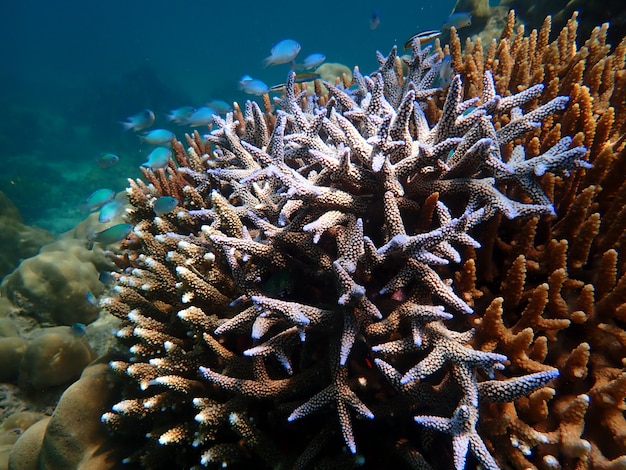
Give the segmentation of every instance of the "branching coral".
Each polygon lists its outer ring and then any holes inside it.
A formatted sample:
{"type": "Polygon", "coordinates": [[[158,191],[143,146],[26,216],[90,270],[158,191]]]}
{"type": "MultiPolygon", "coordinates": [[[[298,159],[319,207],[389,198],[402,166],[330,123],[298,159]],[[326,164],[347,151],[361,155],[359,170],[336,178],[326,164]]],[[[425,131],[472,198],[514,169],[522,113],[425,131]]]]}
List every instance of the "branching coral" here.
{"type": "MultiPolygon", "coordinates": [[[[145,180],[129,180],[130,220],[136,228],[114,259],[121,269],[114,296],[103,301],[103,307],[125,322],[117,335],[130,351],[128,361],[114,361],[111,368],[128,379],[123,400],[102,418],[112,429],[138,440],[137,453],[127,458],[148,468],[251,465],[286,468],[408,465],[415,468],[464,468],[467,461],[492,469],[507,465],[557,467],[559,460],[581,462],[594,450],[581,435],[585,412],[601,396],[605,403],[622,400],[614,359],[625,341],[609,312],[622,304],[621,268],[609,249],[596,268],[616,280],[594,306],[594,289],[567,276],[570,265],[582,272],[601,227],[597,213],[601,191],[577,189],[605,184],[608,165],[618,163],[619,141],[605,158],[593,135],[580,134],[571,113],[587,116],[584,130],[606,140],[620,132],[617,118],[600,126],[593,115],[593,94],[572,77],[559,84],[559,70],[517,88],[500,70],[513,48],[507,35],[482,63],[475,45],[462,57],[458,42],[450,44],[458,74],[445,93],[431,86],[441,66],[441,54],[415,46],[404,73],[394,48],[386,58],[379,54],[379,71],[367,77],[355,70],[356,89],[326,82],[327,98],[298,89],[291,74],[277,112],[265,115],[254,101],[215,122],[215,128],[204,140],[197,134],[173,146],[175,158],[164,171],[143,169],[145,180]],[[551,348],[573,326],[585,323],[615,337],[588,394],[579,389],[587,378],[589,347],[551,348]],[[169,214],[154,216],[153,202],[162,195],[176,196],[181,204],[169,214]],[[575,251],[551,240],[553,236],[575,238],[575,251]],[[452,444],[434,445],[442,432],[450,436],[452,444]],[[567,395],[545,386],[566,384],[567,395]],[[568,312],[572,295],[577,312],[568,312]]],[[[599,76],[617,76],[624,65],[612,61],[599,76]]],[[[619,426],[619,415],[610,414],[614,426],[619,426]]],[[[553,50],[545,41],[545,57],[553,50]]]]}
{"type": "MultiPolygon", "coordinates": [[[[485,434],[498,450],[496,458],[517,468],[619,468],[625,463],[624,428],[623,358],[626,354],[622,311],[626,296],[623,289],[625,266],[620,252],[624,231],[623,210],[626,102],[624,98],[626,40],[612,50],[606,43],[607,25],[596,28],[581,48],[576,45],[577,16],[573,16],[554,42],[549,43],[550,17],[541,30],[524,37],[522,27],[513,35],[514,15],[509,15],[509,23],[500,42],[492,44],[483,60],[481,43],[468,41],[463,54],[453,35],[451,47],[456,67],[464,72],[468,92],[481,84],[476,78],[477,70],[494,70],[497,90],[505,95],[546,81],[546,94],[539,103],[567,93],[571,101],[563,115],[519,139],[529,158],[542,153],[566,134],[589,149],[588,159],[594,166],[577,176],[545,174],[539,182],[554,203],[557,218],[534,217],[526,220],[494,219],[478,238],[484,248],[471,253],[466,266],[455,278],[467,281],[462,298],[472,298],[476,309],[484,309],[485,313],[474,321],[477,331],[475,348],[507,354],[513,370],[542,371],[548,365],[560,368],[561,375],[550,388],[541,389],[516,403],[484,411],[485,434]],[[510,429],[518,430],[518,439],[512,441],[507,434],[510,429]],[[530,446],[545,441],[532,453],[530,446]],[[610,397],[603,395],[610,388],[610,397]]],[[[510,144],[502,151],[509,164],[516,151],[510,144]]]]}

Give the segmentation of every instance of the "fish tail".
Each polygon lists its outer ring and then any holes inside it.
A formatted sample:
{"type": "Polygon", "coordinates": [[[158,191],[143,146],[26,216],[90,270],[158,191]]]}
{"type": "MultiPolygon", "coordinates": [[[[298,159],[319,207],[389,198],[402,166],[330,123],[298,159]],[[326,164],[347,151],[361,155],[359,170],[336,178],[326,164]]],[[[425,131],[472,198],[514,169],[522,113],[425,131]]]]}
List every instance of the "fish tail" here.
{"type": "Polygon", "coordinates": [[[126,121],[119,121],[119,123],[123,128],[124,131],[127,131],[134,128],[133,127],[136,125],[132,122],[126,121]]]}

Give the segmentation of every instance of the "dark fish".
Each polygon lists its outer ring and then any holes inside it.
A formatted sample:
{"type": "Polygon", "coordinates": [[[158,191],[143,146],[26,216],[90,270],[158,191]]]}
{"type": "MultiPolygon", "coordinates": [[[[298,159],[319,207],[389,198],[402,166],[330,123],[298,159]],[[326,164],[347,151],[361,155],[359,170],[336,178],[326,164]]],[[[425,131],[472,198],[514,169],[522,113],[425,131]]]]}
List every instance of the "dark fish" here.
{"type": "Polygon", "coordinates": [[[380,23],[380,14],[378,10],[374,9],[371,14],[370,19],[370,29],[373,30],[377,29],[380,23]]]}
{"type": "Polygon", "coordinates": [[[428,30],[426,31],[418,32],[412,36],[405,42],[404,47],[405,50],[411,48],[413,44],[414,40],[419,40],[420,45],[424,45],[431,41],[432,41],[441,36],[442,32],[439,30],[428,30]]]}
{"type": "Polygon", "coordinates": [[[115,243],[120,241],[124,239],[129,235],[133,228],[133,224],[118,224],[104,230],[100,232],[94,233],[90,233],[87,237],[89,241],[105,244],[105,245],[115,243]]]}
{"type": "Polygon", "coordinates": [[[96,160],[100,168],[108,168],[117,164],[120,160],[118,156],[114,154],[110,153],[105,153],[98,156],[96,160]]]}
{"type": "Polygon", "coordinates": [[[263,288],[264,293],[272,297],[279,296],[277,297],[282,297],[289,293],[293,287],[293,280],[292,280],[289,272],[285,270],[279,270],[271,275],[266,281],[263,288]]]}
{"type": "Polygon", "coordinates": [[[115,278],[112,273],[113,272],[107,271],[100,271],[99,274],[99,281],[104,284],[107,285],[111,285],[115,282],[115,278]]]}
{"type": "MultiPolygon", "coordinates": [[[[295,75],[294,83],[299,83],[310,82],[320,78],[320,74],[313,72],[305,72],[303,73],[299,73],[295,75]]],[[[286,85],[285,83],[281,83],[273,86],[269,88],[269,91],[274,92],[281,91],[285,89],[286,85]]]]}

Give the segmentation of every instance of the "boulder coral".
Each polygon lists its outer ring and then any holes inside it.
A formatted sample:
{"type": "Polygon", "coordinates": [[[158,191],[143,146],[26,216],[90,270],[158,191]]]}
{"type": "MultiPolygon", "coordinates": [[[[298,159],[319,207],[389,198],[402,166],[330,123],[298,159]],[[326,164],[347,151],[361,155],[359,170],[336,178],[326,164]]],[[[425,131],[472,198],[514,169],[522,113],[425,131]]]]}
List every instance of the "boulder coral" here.
{"type": "Polygon", "coordinates": [[[54,240],[54,236],[50,233],[42,229],[35,227],[26,226],[23,222],[18,210],[15,206],[4,193],[0,192],[0,246],[2,246],[0,253],[0,279],[15,269],[21,260],[34,256],[42,246],[50,243],[54,240]]]}
{"type": "Polygon", "coordinates": [[[51,325],[71,325],[77,322],[87,324],[92,322],[98,318],[98,307],[88,301],[88,291],[98,296],[105,289],[99,278],[99,270],[111,268],[101,250],[87,250],[84,239],[62,238],[41,249],[38,255],[24,260],[15,271],[5,277],[0,287],[0,294],[8,299],[25,313],[36,318],[39,323],[51,325]]]}
{"type": "Polygon", "coordinates": [[[42,420],[27,430],[11,448],[9,458],[9,470],[47,469],[106,470],[128,468],[122,464],[123,453],[129,451],[122,441],[112,441],[99,419],[102,412],[110,406],[120,392],[120,386],[106,364],[95,362],[82,373],[80,379],[70,386],[63,394],[52,416],[42,420]]]}
{"type": "Polygon", "coordinates": [[[86,366],[94,359],[93,354],[83,335],[74,333],[70,327],[60,326],[37,330],[35,336],[28,341],[19,363],[18,382],[22,390],[38,391],[71,383],[79,377],[86,366]]]}

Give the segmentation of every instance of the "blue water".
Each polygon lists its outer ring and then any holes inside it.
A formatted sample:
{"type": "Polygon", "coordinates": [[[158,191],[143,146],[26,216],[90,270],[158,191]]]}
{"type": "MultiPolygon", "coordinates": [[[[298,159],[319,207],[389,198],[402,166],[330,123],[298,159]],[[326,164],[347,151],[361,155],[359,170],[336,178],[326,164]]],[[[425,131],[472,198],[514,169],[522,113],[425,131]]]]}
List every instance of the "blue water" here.
{"type": "Polygon", "coordinates": [[[151,149],[130,132],[123,133],[118,121],[147,107],[158,113],[155,127],[167,127],[182,137],[187,128],[175,127],[163,115],[172,108],[187,105],[199,107],[212,97],[242,103],[249,98],[238,90],[239,77],[247,73],[271,85],[285,81],[288,65],[263,68],[262,61],[276,41],[293,37],[302,44],[301,58],[313,52],[325,53],[328,62],[337,62],[369,72],[376,68],[375,50],[387,53],[394,44],[401,44],[416,31],[439,27],[455,5],[453,0],[430,2],[343,2],[320,0],[316,2],[202,1],[114,1],[98,2],[63,0],[52,2],[29,0],[0,3],[0,38],[1,44],[0,103],[3,117],[0,121],[0,191],[4,191],[18,206],[26,222],[58,233],[67,230],[83,217],[77,207],[94,190],[104,186],[121,191],[126,185],[126,178],[139,176],[138,167],[151,149]],[[122,158],[116,167],[100,169],[94,159],[102,152],[113,152],[122,158]],[[376,30],[370,30],[370,16],[376,8],[382,21],[376,30]]]}

